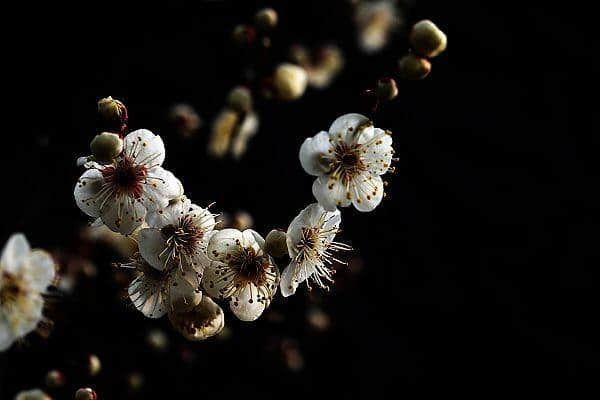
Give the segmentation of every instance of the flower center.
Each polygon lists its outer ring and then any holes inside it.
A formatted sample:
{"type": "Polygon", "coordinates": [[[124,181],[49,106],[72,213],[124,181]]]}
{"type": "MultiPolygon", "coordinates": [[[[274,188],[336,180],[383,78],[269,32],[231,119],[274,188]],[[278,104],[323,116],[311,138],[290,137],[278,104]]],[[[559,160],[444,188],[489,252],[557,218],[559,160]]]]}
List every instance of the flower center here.
{"type": "Polygon", "coordinates": [[[124,156],[112,165],[107,167],[102,170],[103,177],[107,183],[113,186],[118,194],[126,194],[138,198],[143,194],[143,184],[145,181],[147,174],[147,168],[143,165],[135,164],[132,158],[128,156],[124,156]]]}
{"type": "Polygon", "coordinates": [[[335,148],[333,161],[331,165],[332,174],[336,177],[341,178],[344,183],[346,183],[353,179],[357,174],[366,169],[361,157],[360,152],[361,148],[359,144],[350,145],[350,146],[345,143],[340,143],[335,148]]]}
{"type": "Polygon", "coordinates": [[[258,255],[254,249],[250,248],[242,248],[239,254],[230,261],[230,266],[236,273],[236,278],[244,283],[251,282],[258,286],[259,286],[265,283],[267,279],[267,274],[270,264],[268,258],[262,255],[258,255]]]}
{"type": "Polygon", "coordinates": [[[175,257],[180,251],[187,255],[192,255],[197,249],[204,236],[204,230],[198,227],[190,216],[186,215],[182,217],[180,217],[177,224],[171,224],[166,226],[161,229],[161,233],[167,238],[167,243],[172,253],[175,257]]]}

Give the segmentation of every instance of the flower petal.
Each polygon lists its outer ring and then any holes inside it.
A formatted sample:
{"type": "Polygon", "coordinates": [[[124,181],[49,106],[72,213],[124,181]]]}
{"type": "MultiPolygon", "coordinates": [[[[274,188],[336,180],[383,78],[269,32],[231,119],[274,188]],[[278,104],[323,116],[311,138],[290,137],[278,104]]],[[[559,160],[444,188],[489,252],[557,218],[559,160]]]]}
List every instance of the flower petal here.
{"type": "Polygon", "coordinates": [[[355,178],[352,184],[354,196],[353,197],[352,202],[357,210],[364,212],[369,212],[375,209],[382,199],[384,194],[383,181],[380,176],[374,176],[367,172],[366,172],[355,178]]]}
{"type": "Polygon", "coordinates": [[[328,211],[335,211],[337,206],[346,207],[351,204],[351,193],[347,191],[341,180],[329,179],[325,176],[316,178],[312,187],[312,193],[322,207],[328,211]]]}
{"type": "Polygon", "coordinates": [[[14,274],[21,268],[22,263],[30,253],[31,249],[26,237],[21,233],[16,233],[11,235],[3,249],[0,261],[0,270],[14,274]]]}
{"type": "Polygon", "coordinates": [[[369,124],[370,120],[365,116],[355,113],[350,113],[339,117],[333,122],[328,131],[331,138],[337,142],[343,141],[349,144],[354,142],[358,136],[361,127],[369,124]]]}
{"type": "Polygon", "coordinates": [[[244,242],[244,235],[239,230],[228,228],[219,231],[212,235],[207,248],[207,254],[210,259],[225,262],[239,251],[244,242]]]}
{"type": "Polygon", "coordinates": [[[149,170],[144,185],[146,207],[150,210],[155,210],[167,207],[170,200],[174,199],[183,195],[183,187],[180,181],[170,172],[160,167],[156,167],[149,170]]]}
{"type": "Polygon", "coordinates": [[[257,253],[261,251],[264,246],[265,241],[260,234],[255,231],[251,229],[247,229],[242,232],[244,240],[243,243],[243,247],[248,248],[253,248],[257,253]]]}
{"type": "Polygon", "coordinates": [[[126,154],[133,158],[136,163],[145,165],[149,167],[160,166],[163,164],[165,157],[165,149],[164,144],[160,136],[154,134],[150,131],[146,129],[141,129],[130,133],[124,139],[124,150],[126,154]]]}
{"type": "Polygon", "coordinates": [[[255,321],[263,312],[268,304],[266,301],[259,301],[259,292],[257,287],[252,283],[248,283],[245,287],[238,291],[237,295],[232,297],[230,301],[230,308],[231,310],[237,318],[243,321],[255,321]]]}
{"type": "Polygon", "coordinates": [[[146,214],[146,209],[142,203],[138,200],[125,195],[122,195],[106,202],[101,211],[101,218],[105,225],[115,232],[120,233],[124,235],[128,235],[135,231],[144,221],[146,214]]]}
{"type": "Polygon", "coordinates": [[[43,250],[35,249],[30,254],[26,261],[27,274],[27,278],[30,288],[34,289],[41,293],[45,291],[49,285],[53,282],[56,273],[54,260],[50,254],[43,250]]]}
{"type": "Polygon", "coordinates": [[[193,270],[186,268],[177,268],[175,272],[172,275],[169,282],[169,300],[172,312],[187,312],[200,303],[202,299],[202,292],[200,288],[200,279],[193,270]]]}
{"type": "Polygon", "coordinates": [[[362,157],[363,161],[366,165],[368,170],[373,174],[377,175],[381,175],[387,172],[391,164],[394,151],[392,147],[392,137],[383,130],[378,128],[371,128],[364,129],[358,141],[364,147],[362,157]]]}
{"type": "Polygon", "coordinates": [[[204,291],[211,297],[217,299],[224,299],[228,297],[229,293],[226,293],[226,287],[231,283],[232,277],[232,270],[224,264],[219,262],[214,262],[205,268],[204,275],[202,281],[204,291]]]}
{"type": "Polygon", "coordinates": [[[140,231],[139,240],[139,250],[141,255],[148,264],[160,271],[164,270],[168,257],[168,252],[163,252],[167,246],[166,241],[160,230],[152,228],[147,228],[140,231]]]}
{"type": "Polygon", "coordinates": [[[311,138],[307,138],[301,146],[299,154],[299,158],[302,166],[307,173],[311,175],[318,176],[325,174],[329,169],[329,162],[327,158],[333,151],[328,132],[323,131],[311,138]]]}
{"type": "Polygon", "coordinates": [[[100,207],[106,196],[110,195],[110,192],[106,192],[103,196],[97,197],[103,187],[104,179],[101,172],[96,169],[89,169],[83,173],[76,183],[74,190],[74,196],[76,203],[81,210],[88,215],[94,217],[98,217],[100,214],[100,207]]]}
{"type": "Polygon", "coordinates": [[[160,282],[150,278],[143,274],[135,279],[130,285],[128,289],[128,293],[131,300],[135,307],[147,317],[152,318],[161,318],[167,311],[164,297],[161,288],[160,282]]]}
{"type": "Polygon", "coordinates": [[[180,196],[182,197],[171,200],[167,206],[153,211],[149,213],[146,219],[149,226],[155,228],[160,229],[168,225],[175,225],[178,223],[179,217],[183,216],[191,206],[191,201],[184,196],[180,196]]]}

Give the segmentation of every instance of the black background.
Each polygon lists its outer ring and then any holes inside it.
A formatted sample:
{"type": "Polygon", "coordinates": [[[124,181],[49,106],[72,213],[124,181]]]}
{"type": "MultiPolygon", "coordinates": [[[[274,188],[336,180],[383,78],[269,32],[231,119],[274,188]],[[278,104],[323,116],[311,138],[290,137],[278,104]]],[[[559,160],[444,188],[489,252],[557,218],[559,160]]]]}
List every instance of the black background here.
{"type": "Polygon", "coordinates": [[[99,277],[84,290],[54,301],[55,331],[47,342],[34,337],[0,356],[0,399],[11,399],[18,390],[42,385],[45,371],[56,366],[68,372],[69,386],[56,397],[69,399],[78,385],[93,385],[102,399],[204,397],[278,398],[334,395],[338,398],[395,398],[415,393],[475,394],[486,397],[500,392],[536,394],[593,387],[599,368],[598,290],[598,227],[596,104],[593,76],[594,35],[586,35],[587,11],[574,4],[549,5],[420,1],[405,12],[409,23],[429,17],[449,35],[448,51],[433,61],[433,73],[424,81],[399,83],[400,96],[373,115],[361,92],[381,76],[394,76],[397,58],[407,51],[406,30],[401,31],[386,50],[372,57],[358,51],[349,9],[344,1],[305,1],[274,2],[282,23],[273,38],[275,56],[282,57],[288,44],[297,41],[313,44],[334,40],[345,50],[347,67],[332,87],[324,91],[311,90],[297,103],[257,102],[262,126],[242,161],[210,159],[206,154],[207,125],[190,141],[182,141],[168,127],[165,116],[168,106],[180,100],[193,104],[207,123],[219,111],[228,90],[241,81],[240,68],[247,59],[230,42],[232,26],[249,20],[261,2],[233,1],[118,4],[22,6],[5,14],[18,23],[4,37],[5,84],[17,89],[5,94],[1,155],[2,187],[2,242],[14,231],[24,231],[35,247],[74,249],[78,227],[87,220],[73,202],[72,188],[81,171],[74,166],[75,157],[85,154],[96,129],[96,100],[109,95],[126,101],[132,129],[147,128],[162,136],[167,146],[166,166],[183,181],[188,196],[201,205],[216,201],[215,210],[252,212],[261,233],[286,225],[311,200],[311,178],[302,171],[296,155],[304,138],[326,128],[338,115],[357,111],[373,117],[377,126],[392,130],[400,160],[383,204],[369,215],[345,208],[342,239],[354,246],[366,264],[361,274],[342,277],[346,287],[324,297],[322,307],[333,316],[333,329],[319,336],[308,331],[304,317],[307,302],[304,290],[285,302],[280,298],[271,306],[286,316],[285,322],[238,323],[228,311],[226,317],[234,332],[231,341],[185,344],[165,321],[150,321],[115,298],[108,264],[115,256],[98,250],[99,277]],[[279,337],[296,338],[307,364],[300,373],[286,370],[273,348],[279,337]],[[143,344],[144,331],[161,325],[172,338],[171,351],[164,355],[151,354],[143,344]],[[100,377],[82,378],[71,360],[93,351],[104,361],[100,377]],[[147,376],[144,391],[139,396],[128,393],[122,381],[131,370],[140,370],[147,376]],[[177,352],[186,345],[199,355],[194,364],[182,362],[177,352]]]}

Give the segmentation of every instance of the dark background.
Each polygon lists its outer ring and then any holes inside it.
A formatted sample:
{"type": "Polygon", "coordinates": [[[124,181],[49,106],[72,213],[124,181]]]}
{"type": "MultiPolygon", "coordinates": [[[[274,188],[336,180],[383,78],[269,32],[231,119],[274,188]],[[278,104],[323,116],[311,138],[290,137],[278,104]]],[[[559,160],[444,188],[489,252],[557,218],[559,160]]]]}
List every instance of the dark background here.
{"type": "Polygon", "coordinates": [[[397,58],[407,51],[406,29],[400,31],[388,48],[375,56],[364,56],[357,48],[349,9],[344,1],[307,1],[273,2],[280,15],[280,26],[273,38],[275,55],[281,58],[291,42],[336,41],[346,53],[346,68],[332,87],[324,91],[310,90],[298,103],[258,102],[261,128],[242,161],[212,159],[206,156],[207,125],[221,107],[228,90],[242,81],[240,71],[245,58],[230,42],[232,26],[250,20],[261,1],[171,2],[160,7],[144,4],[118,4],[22,6],[4,14],[18,23],[4,37],[5,84],[17,90],[6,93],[0,162],[3,173],[1,241],[16,231],[24,231],[34,246],[75,250],[78,227],[87,221],[73,201],[72,188],[81,171],[74,164],[76,157],[85,154],[96,129],[96,100],[111,95],[128,104],[131,129],[148,128],[161,135],[167,146],[166,166],[183,181],[188,196],[201,205],[216,201],[215,210],[249,210],[263,235],[274,227],[284,228],[311,199],[311,178],[303,172],[296,157],[300,144],[347,111],[370,115],[379,127],[392,130],[400,161],[382,205],[369,215],[345,208],[342,239],[354,246],[366,264],[361,274],[342,276],[343,286],[323,298],[322,308],[333,316],[332,329],[322,334],[311,333],[303,317],[308,303],[305,290],[288,300],[277,299],[271,307],[286,316],[280,324],[264,318],[253,324],[240,323],[226,310],[226,320],[233,330],[232,340],[185,344],[165,321],[149,321],[116,299],[109,264],[116,256],[101,250],[94,253],[100,276],[81,290],[52,302],[56,328],[47,342],[34,336],[0,356],[0,399],[11,399],[18,390],[40,386],[48,368],[62,368],[70,383],[56,398],[70,398],[77,386],[93,385],[101,399],[207,397],[280,398],[284,397],[391,398],[416,393],[475,394],[486,397],[500,392],[541,394],[594,388],[600,361],[598,339],[598,224],[596,107],[593,60],[595,37],[586,33],[588,11],[573,4],[549,5],[420,1],[405,11],[409,24],[429,17],[449,35],[448,50],[433,61],[432,75],[422,82],[399,82],[400,97],[371,114],[369,101],[359,94],[379,77],[394,75],[397,58]],[[179,100],[191,103],[205,120],[205,127],[189,142],[179,139],[165,121],[168,107],[179,100]],[[300,372],[286,370],[274,345],[282,336],[296,339],[307,365],[300,372]],[[172,339],[170,352],[160,355],[150,352],[143,342],[144,332],[154,326],[162,326],[172,339]],[[103,360],[103,372],[96,378],[83,377],[74,360],[91,351],[103,360]],[[131,370],[142,371],[147,379],[142,394],[129,394],[123,381],[131,370]],[[194,363],[181,361],[182,348],[198,355],[194,363]]]}

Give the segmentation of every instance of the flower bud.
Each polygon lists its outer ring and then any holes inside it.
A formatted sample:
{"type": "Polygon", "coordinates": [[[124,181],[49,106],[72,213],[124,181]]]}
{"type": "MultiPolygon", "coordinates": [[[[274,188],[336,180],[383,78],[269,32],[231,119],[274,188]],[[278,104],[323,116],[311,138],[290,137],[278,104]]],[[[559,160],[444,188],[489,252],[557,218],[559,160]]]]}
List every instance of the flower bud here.
{"type": "Polygon", "coordinates": [[[379,100],[386,101],[393,100],[398,94],[398,90],[397,85],[395,80],[391,78],[384,78],[377,81],[377,86],[375,90],[376,95],[379,100]]]}
{"type": "Polygon", "coordinates": [[[127,110],[124,104],[120,101],[113,98],[109,96],[109,97],[99,100],[97,104],[98,108],[98,112],[104,121],[109,124],[113,127],[121,132],[126,125],[128,121],[128,115],[127,110]]]}
{"type": "Polygon", "coordinates": [[[414,25],[410,33],[409,41],[414,51],[422,56],[430,58],[435,57],[445,50],[447,45],[447,37],[431,20],[423,20],[414,25]]]}
{"type": "Polygon", "coordinates": [[[287,241],[287,236],[286,232],[279,230],[273,229],[267,236],[265,240],[264,250],[270,255],[277,258],[282,257],[288,254],[287,241]]]}
{"type": "Polygon", "coordinates": [[[95,136],[90,144],[90,148],[95,160],[101,163],[109,163],[121,153],[123,149],[123,140],[116,134],[108,132],[104,132],[95,136]]]}
{"type": "Polygon", "coordinates": [[[240,45],[245,46],[249,45],[253,43],[256,37],[256,33],[253,27],[246,25],[237,25],[234,29],[232,34],[234,41],[240,45]]]}
{"type": "Polygon", "coordinates": [[[244,113],[249,112],[252,108],[252,95],[249,89],[243,86],[238,86],[232,89],[227,98],[227,105],[231,108],[239,112],[243,112],[244,113]]]}
{"type": "Polygon", "coordinates": [[[227,152],[230,146],[232,138],[238,126],[238,123],[240,118],[237,112],[225,109],[219,113],[213,122],[211,136],[208,148],[210,154],[216,157],[223,157],[227,152]]]}
{"type": "Polygon", "coordinates": [[[101,370],[101,364],[100,360],[97,355],[91,354],[87,357],[87,369],[90,376],[95,376],[99,374],[101,370]]]}
{"type": "Polygon", "coordinates": [[[255,15],[255,21],[256,25],[260,30],[264,31],[268,31],[273,29],[277,26],[278,20],[278,14],[274,9],[270,8],[265,8],[258,11],[255,15]]]}
{"type": "Polygon", "coordinates": [[[302,68],[296,65],[288,63],[282,63],[276,69],[274,77],[274,85],[278,95],[281,99],[289,101],[298,99],[303,95],[307,86],[308,78],[306,71],[302,68]]]}
{"type": "Polygon", "coordinates": [[[252,228],[254,224],[254,220],[251,214],[245,211],[239,211],[234,214],[233,221],[233,228],[237,229],[241,231],[252,228]]]}
{"type": "Polygon", "coordinates": [[[188,138],[194,135],[202,124],[202,120],[193,107],[187,104],[176,104],[170,109],[168,116],[169,121],[173,127],[174,127],[178,134],[184,138],[188,138]]]}
{"type": "Polygon", "coordinates": [[[18,393],[15,397],[15,400],[52,400],[51,397],[39,389],[34,389],[32,390],[22,391],[18,393]]]}
{"type": "Polygon", "coordinates": [[[47,374],[45,378],[45,382],[47,387],[52,388],[58,388],[64,386],[66,379],[64,375],[61,371],[57,370],[52,370],[47,373],[47,374]]]}
{"type": "Polygon", "coordinates": [[[217,334],[224,328],[224,314],[221,308],[207,296],[203,296],[201,302],[190,311],[182,313],[169,313],[169,318],[174,328],[180,332],[183,336],[189,340],[196,341],[204,340],[217,334]]]}
{"type": "Polygon", "coordinates": [[[416,80],[425,78],[429,74],[431,70],[431,63],[427,59],[417,56],[413,54],[409,54],[401,58],[399,62],[399,69],[400,75],[403,79],[412,80],[416,80]]]}
{"type": "Polygon", "coordinates": [[[162,331],[158,329],[154,329],[147,333],[146,342],[153,350],[158,351],[162,351],[166,350],[169,344],[169,340],[166,334],[162,331]]]}
{"type": "Polygon", "coordinates": [[[79,389],[78,389],[75,396],[75,400],[97,400],[97,395],[95,391],[93,389],[89,388],[81,388],[79,389]]]}
{"type": "Polygon", "coordinates": [[[140,372],[136,371],[131,373],[130,373],[127,378],[127,382],[130,390],[134,392],[138,391],[143,387],[144,383],[144,375],[140,372]]]}

